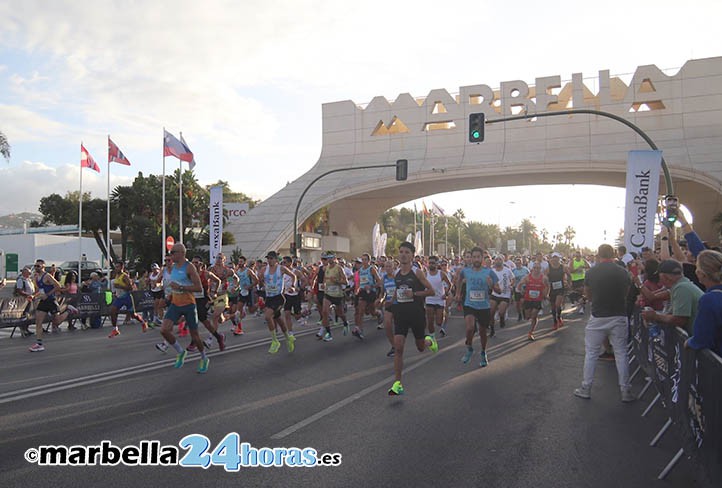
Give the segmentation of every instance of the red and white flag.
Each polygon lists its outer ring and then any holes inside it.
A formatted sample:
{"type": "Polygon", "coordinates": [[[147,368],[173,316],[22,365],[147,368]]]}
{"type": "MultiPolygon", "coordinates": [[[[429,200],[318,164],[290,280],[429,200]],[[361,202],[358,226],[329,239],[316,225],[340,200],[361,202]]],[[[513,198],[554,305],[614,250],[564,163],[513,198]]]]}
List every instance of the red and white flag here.
{"type": "Polygon", "coordinates": [[[173,156],[183,161],[189,162],[193,161],[193,154],[188,147],[174,136],[165,130],[164,131],[164,156],[173,156]]]}
{"type": "Polygon", "coordinates": [[[115,162],[121,164],[130,166],[131,164],[129,160],[125,156],[115,143],[108,137],[108,163],[115,162]]]}
{"type": "Polygon", "coordinates": [[[81,168],[89,168],[94,170],[100,174],[100,168],[98,164],[94,160],[87,150],[81,142],[81,168]]]}
{"type": "MultiPolygon", "coordinates": [[[[189,161],[189,169],[192,170],[193,170],[196,165],[196,163],[194,158],[193,155],[191,161],[189,161]]],[[[182,132],[180,135],[180,140],[183,145],[187,148],[189,147],[183,137],[182,132]]]]}

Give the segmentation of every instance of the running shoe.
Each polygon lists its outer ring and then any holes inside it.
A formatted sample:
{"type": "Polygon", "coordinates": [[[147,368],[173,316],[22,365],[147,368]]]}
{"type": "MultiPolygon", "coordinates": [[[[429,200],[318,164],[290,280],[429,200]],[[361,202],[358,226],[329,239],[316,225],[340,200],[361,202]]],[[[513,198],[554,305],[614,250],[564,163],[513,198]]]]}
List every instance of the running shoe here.
{"type": "Polygon", "coordinates": [[[395,349],[396,348],[392,347],[391,348],[387,354],[386,356],[389,357],[394,357],[395,355],[395,349]]]}
{"type": "Polygon", "coordinates": [[[204,374],[208,371],[209,363],[209,358],[204,358],[206,359],[201,359],[198,366],[197,371],[200,374],[204,374]]]}
{"type": "Polygon", "coordinates": [[[467,350],[466,352],[462,358],[462,363],[467,364],[470,362],[472,356],[474,351],[473,348],[467,348],[467,350]]]}
{"type": "Polygon", "coordinates": [[[183,365],[187,355],[187,351],[183,350],[181,353],[177,354],[176,359],[174,364],[174,368],[181,368],[183,365]]]}
{"type": "Polygon", "coordinates": [[[271,354],[275,354],[279,351],[281,343],[277,340],[273,340],[270,345],[268,352],[271,354]]]}
{"type": "Polygon", "coordinates": [[[42,344],[36,343],[31,346],[30,345],[29,351],[32,352],[41,352],[45,350],[44,346],[42,344]]]}
{"type": "Polygon", "coordinates": [[[499,324],[500,328],[505,328],[506,324],[505,320],[500,319],[499,324]]]}
{"type": "Polygon", "coordinates": [[[294,352],[295,348],[295,344],[296,338],[292,335],[288,335],[286,342],[288,352],[290,353],[294,352]]]}
{"type": "Polygon", "coordinates": [[[348,323],[345,323],[343,327],[343,335],[346,336],[348,335],[349,331],[349,327],[348,323]]]}
{"type": "Polygon", "coordinates": [[[534,337],[533,333],[529,332],[528,335],[528,340],[531,341],[535,341],[535,335],[534,337]]]}
{"type": "Polygon", "coordinates": [[[434,353],[438,352],[438,344],[436,340],[433,336],[429,335],[428,334],[425,338],[425,343],[429,350],[434,353]]]}
{"type": "Polygon", "coordinates": [[[186,349],[187,352],[194,353],[198,352],[197,345],[196,347],[195,343],[191,343],[186,349]]]}
{"type": "Polygon", "coordinates": [[[142,321],[141,324],[143,333],[147,332],[148,328],[148,323],[144,321],[142,321]]]}
{"type": "Polygon", "coordinates": [[[586,399],[590,399],[591,397],[591,388],[590,386],[586,386],[586,387],[582,385],[582,386],[574,390],[574,395],[580,398],[586,399]]]}
{"type": "Polygon", "coordinates": [[[482,351],[480,354],[480,367],[485,367],[488,365],[488,361],[487,356],[485,351],[482,351]]]}
{"type": "Polygon", "coordinates": [[[404,394],[404,390],[403,386],[400,381],[395,381],[392,386],[388,391],[388,395],[391,396],[395,396],[402,395],[404,394]]]}
{"type": "Polygon", "coordinates": [[[317,339],[320,340],[324,338],[324,334],[325,328],[321,326],[316,334],[317,339]]]}
{"type": "Polygon", "coordinates": [[[625,388],[621,390],[621,401],[624,403],[630,403],[635,401],[636,400],[636,396],[632,393],[630,389],[625,388]]]}
{"type": "Polygon", "coordinates": [[[213,345],[213,341],[212,337],[208,337],[203,341],[205,348],[210,349],[211,349],[212,345],[213,345]]]}
{"type": "Polygon", "coordinates": [[[355,327],[352,332],[352,335],[358,339],[361,340],[365,339],[364,338],[363,334],[361,331],[358,327],[355,327]]]}
{"type": "Polygon", "coordinates": [[[238,324],[234,330],[233,329],[233,334],[237,336],[239,335],[243,335],[244,333],[241,324],[238,324]]]}
{"type": "Polygon", "coordinates": [[[552,331],[553,330],[555,331],[559,329],[559,322],[557,321],[555,321],[552,327],[552,331]]]}
{"type": "MultiPolygon", "coordinates": [[[[377,322],[378,326],[382,326],[384,321],[384,318],[383,313],[379,312],[377,315],[377,322]]],[[[381,328],[383,327],[378,327],[381,328]]]]}
{"type": "Polygon", "coordinates": [[[495,329],[494,325],[490,325],[489,333],[489,337],[491,338],[495,336],[495,329]]]}
{"type": "Polygon", "coordinates": [[[326,342],[330,342],[334,339],[333,338],[331,334],[327,332],[323,337],[323,341],[326,342]]]}
{"type": "Polygon", "coordinates": [[[377,326],[377,330],[381,330],[385,328],[384,327],[383,323],[379,323],[377,326]]]}
{"type": "Polygon", "coordinates": [[[225,349],[225,334],[223,333],[221,333],[219,334],[220,338],[218,341],[219,349],[220,351],[224,351],[225,349]]]}
{"type": "Polygon", "coordinates": [[[166,353],[168,348],[168,346],[166,343],[162,342],[160,343],[156,343],[154,347],[162,353],[166,353]]]}
{"type": "Polygon", "coordinates": [[[439,332],[441,336],[442,337],[446,337],[447,335],[446,325],[445,324],[440,327],[439,332]]]}
{"type": "Polygon", "coordinates": [[[113,338],[119,335],[120,335],[120,333],[118,329],[113,329],[109,335],[108,337],[111,338],[113,338]]]}
{"type": "Polygon", "coordinates": [[[560,317],[558,320],[558,328],[559,328],[563,327],[564,323],[563,318],[560,317]]]}

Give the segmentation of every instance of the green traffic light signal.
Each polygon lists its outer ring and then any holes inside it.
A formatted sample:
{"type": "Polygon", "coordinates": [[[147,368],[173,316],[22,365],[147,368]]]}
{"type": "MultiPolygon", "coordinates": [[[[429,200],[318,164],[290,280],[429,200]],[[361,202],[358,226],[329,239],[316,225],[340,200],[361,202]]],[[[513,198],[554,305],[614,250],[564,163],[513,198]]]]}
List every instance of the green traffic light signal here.
{"type": "Polygon", "coordinates": [[[473,113],[469,115],[469,122],[468,126],[469,130],[469,142],[476,143],[482,142],[484,139],[484,133],[485,113],[473,113]]]}

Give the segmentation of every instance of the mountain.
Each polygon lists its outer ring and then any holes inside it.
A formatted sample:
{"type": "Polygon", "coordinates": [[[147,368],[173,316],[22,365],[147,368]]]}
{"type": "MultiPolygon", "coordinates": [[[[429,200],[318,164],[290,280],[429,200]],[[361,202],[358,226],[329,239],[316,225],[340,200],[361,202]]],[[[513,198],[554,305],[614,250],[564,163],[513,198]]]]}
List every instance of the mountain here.
{"type": "Polygon", "coordinates": [[[28,212],[21,212],[23,213],[5,215],[0,217],[0,228],[23,228],[24,222],[28,222],[28,227],[33,220],[40,222],[42,220],[43,216],[40,214],[28,212]]]}

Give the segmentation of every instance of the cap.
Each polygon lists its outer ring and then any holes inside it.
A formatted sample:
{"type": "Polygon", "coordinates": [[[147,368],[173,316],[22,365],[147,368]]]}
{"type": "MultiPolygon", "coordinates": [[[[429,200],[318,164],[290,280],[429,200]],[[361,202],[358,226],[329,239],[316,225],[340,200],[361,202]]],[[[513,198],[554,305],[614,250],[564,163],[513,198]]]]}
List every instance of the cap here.
{"type": "Polygon", "coordinates": [[[328,259],[336,257],[334,256],[336,255],[332,252],[328,251],[321,254],[321,258],[324,259],[328,259]]]}
{"type": "Polygon", "coordinates": [[[157,263],[153,263],[151,266],[151,269],[160,269],[160,267],[157,263]]]}
{"type": "Polygon", "coordinates": [[[658,273],[663,274],[661,273],[668,274],[682,274],[683,270],[682,265],[677,261],[672,259],[668,259],[663,261],[659,266],[658,273]]]}
{"type": "Polygon", "coordinates": [[[562,258],[562,255],[560,253],[556,252],[555,251],[552,255],[553,258],[562,258]]]}
{"type": "Polygon", "coordinates": [[[274,251],[269,251],[265,257],[268,259],[269,258],[278,259],[278,254],[274,251]]]}
{"type": "Polygon", "coordinates": [[[628,254],[625,254],[620,258],[622,262],[626,265],[628,265],[632,260],[633,262],[634,258],[631,254],[627,253],[628,254]]]}
{"type": "Polygon", "coordinates": [[[357,263],[362,263],[362,259],[360,257],[356,257],[354,261],[357,263]]]}
{"type": "Polygon", "coordinates": [[[22,271],[27,271],[32,272],[32,267],[30,266],[26,266],[22,268],[22,271]]]}
{"type": "Polygon", "coordinates": [[[96,272],[91,272],[90,275],[91,278],[95,277],[99,277],[99,274],[96,272]]]}

